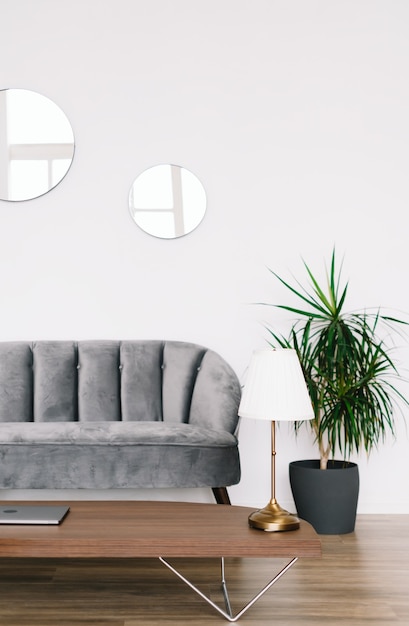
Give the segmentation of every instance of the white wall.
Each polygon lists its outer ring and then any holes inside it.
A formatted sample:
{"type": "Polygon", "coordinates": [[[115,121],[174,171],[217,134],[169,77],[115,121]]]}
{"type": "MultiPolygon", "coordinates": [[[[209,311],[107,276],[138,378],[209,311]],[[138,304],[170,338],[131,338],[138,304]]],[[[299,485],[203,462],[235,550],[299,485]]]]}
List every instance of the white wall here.
{"type": "MultiPolygon", "coordinates": [[[[71,120],[76,139],[75,161],[65,180],[49,194],[30,202],[0,203],[0,262],[1,310],[0,339],[164,338],[194,341],[215,349],[231,363],[241,380],[253,349],[266,345],[265,321],[284,326],[283,318],[274,310],[250,304],[259,301],[278,302],[285,296],[266,268],[288,275],[301,272],[301,255],[319,269],[335,243],[345,260],[345,277],[350,279],[350,307],[383,306],[409,311],[407,228],[409,146],[409,4],[404,0],[63,0],[0,0],[0,88],[19,87],[40,92],[55,101],[71,120]],[[143,233],[131,220],[127,207],[127,193],[135,176],[146,168],[164,161],[186,166],[202,180],[208,196],[208,213],[197,231],[176,241],[159,240],[143,233]]],[[[409,512],[407,481],[408,434],[401,424],[397,443],[389,442],[369,459],[360,458],[361,482],[360,512],[409,512]]],[[[243,422],[241,432],[242,482],[230,491],[235,504],[264,505],[269,497],[269,424],[243,422]]],[[[316,455],[307,433],[296,441],[286,428],[279,428],[277,497],[282,505],[292,506],[287,470],[289,460],[316,455]]],[[[402,366],[407,369],[409,357],[405,349],[402,366]]]]}

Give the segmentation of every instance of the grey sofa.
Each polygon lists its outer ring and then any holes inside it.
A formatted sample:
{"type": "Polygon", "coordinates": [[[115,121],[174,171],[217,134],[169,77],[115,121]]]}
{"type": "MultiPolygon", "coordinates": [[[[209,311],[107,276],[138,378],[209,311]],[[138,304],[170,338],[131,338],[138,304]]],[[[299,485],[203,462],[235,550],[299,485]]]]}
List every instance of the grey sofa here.
{"type": "Polygon", "coordinates": [[[82,488],[95,489],[123,488],[211,487],[218,503],[229,504],[226,487],[240,481],[240,466],[237,436],[240,385],[231,367],[216,353],[204,347],[185,342],[148,340],[132,341],[87,341],[0,342],[0,489],[26,488],[53,489],[82,488]]]}

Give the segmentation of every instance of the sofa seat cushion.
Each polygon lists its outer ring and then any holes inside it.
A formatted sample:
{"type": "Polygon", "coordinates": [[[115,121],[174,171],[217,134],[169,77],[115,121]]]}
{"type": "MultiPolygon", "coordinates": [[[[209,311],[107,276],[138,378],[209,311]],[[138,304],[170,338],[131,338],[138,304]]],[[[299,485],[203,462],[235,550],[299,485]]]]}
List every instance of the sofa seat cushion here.
{"type": "Polygon", "coordinates": [[[162,422],[66,422],[62,421],[53,423],[2,423],[0,427],[0,445],[7,444],[19,444],[98,445],[102,446],[117,445],[125,446],[144,445],[155,445],[193,446],[228,447],[237,445],[237,440],[235,436],[225,431],[211,430],[188,424],[166,424],[162,422]]]}
{"type": "Polygon", "coordinates": [[[80,487],[93,489],[155,487],[188,487],[225,486],[237,483],[240,477],[240,468],[237,438],[228,432],[206,429],[190,424],[166,424],[162,422],[94,422],[6,423],[0,425],[0,483],[3,488],[48,488],[59,489],[80,487]]]}

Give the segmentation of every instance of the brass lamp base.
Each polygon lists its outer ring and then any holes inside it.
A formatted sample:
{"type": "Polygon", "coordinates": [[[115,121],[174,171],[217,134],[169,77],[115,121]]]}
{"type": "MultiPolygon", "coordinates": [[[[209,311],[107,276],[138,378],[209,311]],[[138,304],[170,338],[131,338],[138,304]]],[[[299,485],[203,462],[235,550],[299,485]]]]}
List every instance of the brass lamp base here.
{"type": "Polygon", "coordinates": [[[271,500],[266,507],[251,514],[248,519],[249,525],[251,527],[271,532],[297,530],[300,526],[300,522],[297,516],[292,514],[285,510],[278,504],[276,500],[271,500]]]}

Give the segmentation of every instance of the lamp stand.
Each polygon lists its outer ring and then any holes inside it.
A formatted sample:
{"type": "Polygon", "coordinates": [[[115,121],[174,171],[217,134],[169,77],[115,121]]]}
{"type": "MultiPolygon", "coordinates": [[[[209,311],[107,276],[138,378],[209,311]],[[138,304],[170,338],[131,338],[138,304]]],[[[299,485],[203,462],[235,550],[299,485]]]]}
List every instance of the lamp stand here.
{"type": "Polygon", "coordinates": [[[300,522],[297,516],[290,513],[281,507],[278,503],[275,496],[275,458],[276,454],[275,447],[275,421],[271,421],[271,428],[271,499],[268,504],[264,508],[254,512],[249,516],[248,521],[251,527],[271,532],[278,531],[284,531],[295,530],[299,528],[300,522]]]}

